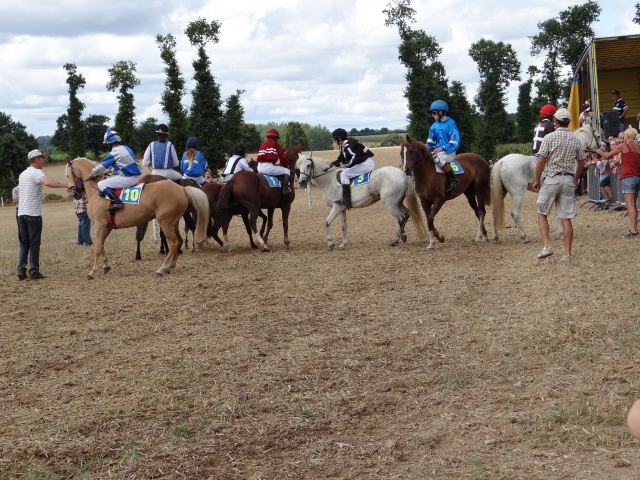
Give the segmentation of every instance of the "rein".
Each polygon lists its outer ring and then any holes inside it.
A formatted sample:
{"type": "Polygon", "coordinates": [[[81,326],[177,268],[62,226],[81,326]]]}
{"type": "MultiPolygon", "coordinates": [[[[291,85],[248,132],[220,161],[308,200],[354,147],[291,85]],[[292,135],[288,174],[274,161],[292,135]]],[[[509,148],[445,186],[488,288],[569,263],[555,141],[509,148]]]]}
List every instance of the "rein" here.
{"type": "Polygon", "coordinates": [[[76,173],[73,167],[73,161],[69,162],[69,167],[71,171],[73,178],[77,181],[74,185],[74,189],[77,190],[82,190],[84,189],[83,185],[87,182],[91,180],[90,176],[83,180],[76,173]]]}

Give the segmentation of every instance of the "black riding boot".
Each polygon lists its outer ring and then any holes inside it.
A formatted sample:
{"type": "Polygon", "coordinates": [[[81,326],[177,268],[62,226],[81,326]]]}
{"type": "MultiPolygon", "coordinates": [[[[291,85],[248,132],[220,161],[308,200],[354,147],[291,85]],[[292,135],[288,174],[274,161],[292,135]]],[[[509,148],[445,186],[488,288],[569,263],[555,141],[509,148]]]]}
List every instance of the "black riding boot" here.
{"type": "Polygon", "coordinates": [[[103,192],[109,199],[111,203],[108,209],[110,211],[121,209],[125,206],[124,205],[120,199],[116,196],[114,192],[111,188],[108,187],[103,190],[103,192]]]}
{"type": "Polygon", "coordinates": [[[458,182],[455,176],[455,174],[451,168],[448,168],[450,169],[446,172],[447,182],[445,189],[445,193],[448,194],[454,189],[458,186],[458,182]]]}
{"type": "Polygon", "coordinates": [[[283,175],[282,188],[282,193],[283,195],[287,195],[291,193],[290,182],[290,175],[283,175]]]}
{"type": "Polygon", "coordinates": [[[342,199],[335,202],[343,205],[348,209],[352,208],[351,207],[351,186],[349,185],[344,185],[343,183],[342,188],[342,199]]]}

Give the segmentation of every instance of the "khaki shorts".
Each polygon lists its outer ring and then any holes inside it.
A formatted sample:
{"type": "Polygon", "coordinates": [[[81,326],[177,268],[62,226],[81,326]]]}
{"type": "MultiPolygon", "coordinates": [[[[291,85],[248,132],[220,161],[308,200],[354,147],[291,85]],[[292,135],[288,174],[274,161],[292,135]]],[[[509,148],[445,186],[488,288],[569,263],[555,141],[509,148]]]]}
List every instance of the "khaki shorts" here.
{"type": "Polygon", "coordinates": [[[573,176],[565,176],[557,175],[553,177],[546,177],[539,192],[537,202],[537,209],[538,213],[548,216],[555,203],[557,219],[572,219],[577,217],[577,209],[574,198],[573,176]]]}

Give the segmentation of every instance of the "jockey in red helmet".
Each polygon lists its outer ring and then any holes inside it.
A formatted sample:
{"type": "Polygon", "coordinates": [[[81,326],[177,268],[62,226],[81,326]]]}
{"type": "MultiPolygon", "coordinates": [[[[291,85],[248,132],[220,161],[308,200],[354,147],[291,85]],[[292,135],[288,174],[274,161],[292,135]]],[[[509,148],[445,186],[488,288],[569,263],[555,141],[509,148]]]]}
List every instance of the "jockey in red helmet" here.
{"type": "Polygon", "coordinates": [[[291,172],[289,168],[288,162],[284,151],[278,142],[279,138],[279,131],[273,128],[267,131],[266,135],[267,139],[260,147],[258,155],[256,159],[258,163],[258,173],[266,175],[283,175],[282,186],[282,194],[287,195],[291,193],[290,182],[290,176],[291,172]]]}
{"type": "Polygon", "coordinates": [[[540,110],[540,114],[541,120],[534,129],[534,134],[532,148],[533,156],[537,161],[538,155],[538,151],[541,145],[543,137],[556,130],[552,117],[556,113],[557,109],[553,104],[545,104],[540,110]]]}

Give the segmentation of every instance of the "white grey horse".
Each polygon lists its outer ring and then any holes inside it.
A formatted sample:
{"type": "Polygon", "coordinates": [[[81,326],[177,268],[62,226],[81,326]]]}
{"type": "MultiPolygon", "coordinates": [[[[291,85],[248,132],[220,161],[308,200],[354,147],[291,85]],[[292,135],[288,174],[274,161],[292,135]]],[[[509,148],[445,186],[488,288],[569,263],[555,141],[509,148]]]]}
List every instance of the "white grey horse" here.
{"type": "MultiPolygon", "coordinates": [[[[504,230],[504,199],[507,193],[512,197],[512,205],[511,214],[521,237],[526,244],[530,241],[522,225],[520,211],[526,190],[533,191],[536,162],[533,156],[519,154],[509,154],[504,157],[494,164],[491,175],[491,201],[492,207],[494,242],[499,243],[498,232],[504,230]]],[[[585,125],[574,132],[582,147],[586,151],[593,151],[600,146],[599,134],[589,125],[585,125]]]]}
{"type": "MultiPolygon", "coordinates": [[[[371,172],[369,183],[352,188],[351,201],[352,208],[361,208],[369,206],[381,200],[388,211],[396,219],[397,225],[395,236],[389,245],[396,246],[401,241],[406,242],[406,236],[404,230],[407,221],[411,218],[421,240],[426,238],[426,230],[415,191],[412,177],[406,176],[399,168],[387,166],[371,172]],[[406,197],[408,208],[402,203],[406,197]]],[[[336,177],[337,168],[331,165],[328,160],[300,153],[296,165],[299,175],[298,183],[303,189],[311,181],[321,189],[326,204],[331,207],[331,211],[325,222],[326,237],[329,249],[334,249],[334,242],[331,233],[330,226],[333,220],[339,215],[341,220],[342,234],[342,242],[338,248],[343,248],[349,243],[348,238],[346,215],[346,207],[341,204],[334,202],[341,199],[342,189],[336,177]]]]}

